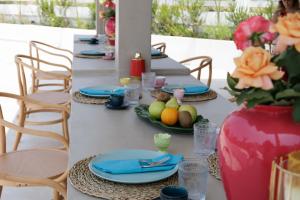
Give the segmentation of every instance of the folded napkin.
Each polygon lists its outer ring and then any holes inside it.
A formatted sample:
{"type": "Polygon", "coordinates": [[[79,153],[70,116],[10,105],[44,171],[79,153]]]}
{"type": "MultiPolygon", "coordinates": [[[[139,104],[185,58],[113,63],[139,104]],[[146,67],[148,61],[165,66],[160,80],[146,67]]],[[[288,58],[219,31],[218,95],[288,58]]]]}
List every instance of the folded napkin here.
{"type": "Polygon", "coordinates": [[[147,168],[142,168],[139,159],[119,160],[105,160],[93,163],[93,167],[94,167],[99,170],[107,173],[116,174],[124,174],[141,173],[148,172],[161,171],[165,171],[173,169],[183,158],[183,156],[181,155],[164,154],[164,155],[151,159],[153,162],[158,161],[165,157],[169,157],[171,158],[160,166],[149,167],[147,168]]]}
{"type": "Polygon", "coordinates": [[[202,93],[208,91],[209,89],[207,86],[203,85],[187,85],[183,88],[186,94],[187,93],[202,93]]]}
{"type": "Polygon", "coordinates": [[[162,54],[159,50],[155,49],[151,49],[151,56],[160,56],[162,54]]]}
{"type": "Polygon", "coordinates": [[[85,51],[80,51],[81,56],[82,55],[95,56],[103,56],[106,54],[104,52],[100,52],[96,50],[83,50],[85,51]]]}
{"type": "Polygon", "coordinates": [[[106,91],[106,89],[92,88],[84,88],[80,89],[80,92],[87,95],[109,95],[113,94],[124,95],[125,91],[125,88],[121,87],[117,88],[116,88],[112,90],[107,89],[106,91]]]}

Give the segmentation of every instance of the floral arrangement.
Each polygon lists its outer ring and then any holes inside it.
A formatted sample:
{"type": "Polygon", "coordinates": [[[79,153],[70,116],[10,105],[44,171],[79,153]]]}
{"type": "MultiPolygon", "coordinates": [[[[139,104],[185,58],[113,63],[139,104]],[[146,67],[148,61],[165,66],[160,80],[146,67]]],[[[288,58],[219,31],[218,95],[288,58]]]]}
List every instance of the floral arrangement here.
{"type": "Polygon", "coordinates": [[[105,7],[103,10],[99,11],[99,15],[100,19],[108,20],[109,19],[112,17],[115,17],[115,9],[111,7],[105,7]]]}
{"type": "Polygon", "coordinates": [[[105,1],[102,5],[103,9],[99,11],[99,18],[105,21],[105,32],[108,37],[108,41],[110,45],[114,46],[115,44],[115,3],[111,0],[105,0],[105,1]]]}
{"type": "Polygon", "coordinates": [[[274,24],[260,16],[254,16],[239,24],[234,34],[234,41],[238,49],[241,49],[243,52],[241,56],[234,59],[236,68],[232,74],[228,74],[227,79],[228,87],[226,89],[234,96],[237,103],[241,104],[245,102],[248,108],[254,107],[259,104],[266,105],[293,106],[293,117],[295,121],[300,122],[300,13],[292,13],[278,19],[278,23],[274,24]],[[265,50],[268,43],[270,47],[272,43],[276,45],[274,49],[270,54],[271,49],[265,50]]]}

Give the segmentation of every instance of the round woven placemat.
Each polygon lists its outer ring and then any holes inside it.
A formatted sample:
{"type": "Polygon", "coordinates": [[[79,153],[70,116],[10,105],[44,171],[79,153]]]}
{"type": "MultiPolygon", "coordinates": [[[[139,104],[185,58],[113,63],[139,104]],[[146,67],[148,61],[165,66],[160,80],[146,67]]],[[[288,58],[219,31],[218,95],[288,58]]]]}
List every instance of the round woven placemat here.
{"type": "Polygon", "coordinates": [[[104,56],[93,55],[89,55],[75,54],[75,57],[82,58],[95,59],[99,59],[103,57],[104,56]]]}
{"type": "MultiPolygon", "coordinates": [[[[209,92],[203,94],[195,95],[184,96],[182,100],[184,102],[197,102],[211,100],[217,98],[217,94],[214,90],[210,90],[209,92]]],[[[166,92],[162,92],[160,89],[156,89],[152,91],[151,90],[151,95],[156,98],[157,98],[157,97],[160,93],[164,93],[166,92]]]]}
{"type": "Polygon", "coordinates": [[[215,153],[211,155],[207,158],[209,165],[209,170],[210,174],[216,178],[216,179],[221,180],[220,171],[218,159],[217,153],[215,153]]]}
{"type": "Polygon", "coordinates": [[[74,188],[84,193],[92,196],[106,199],[121,200],[127,199],[136,200],[151,200],[155,198],[159,197],[161,189],[168,185],[178,185],[178,178],[177,174],[174,175],[164,180],[157,182],[146,184],[124,184],[116,183],[99,178],[91,173],[88,167],[89,162],[94,157],[90,157],[85,159],[78,162],[70,169],[69,176],[70,181],[74,188]]]}
{"type": "Polygon", "coordinates": [[[74,92],[72,95],[73,100],[79,103],[90,104],[103,104],[108,101],[108,98],[106,97],[101,97],[97,98],[89,97],[86,96],[81,94],[81,93],[77,91],[78,92],[74,92]]]}

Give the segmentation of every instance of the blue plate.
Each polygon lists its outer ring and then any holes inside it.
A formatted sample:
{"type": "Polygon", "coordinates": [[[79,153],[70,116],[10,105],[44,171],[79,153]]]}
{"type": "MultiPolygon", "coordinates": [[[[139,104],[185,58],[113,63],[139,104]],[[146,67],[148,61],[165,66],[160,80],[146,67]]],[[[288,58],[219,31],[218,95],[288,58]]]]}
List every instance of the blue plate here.
{"type": "Polygon", "coordinates": [[[102,86],[97,86],[82,88],[78,91],[82,94],[86,96],[93,97],[108,97],[112,94],[114,90],[120,88],[120,86],[104,85],[100,85],[102,86]]]}
{"type": "Polygon", "coordinates": [[[82,55],[91,56],[105,56],[105,52],[100,52],[96,50],[82,50],[84,51],[80,51],[81,56],[82,55]]]}
{"type": "Polygon", "coordinates": [[[114,182],[130,184],[135,184],[155,182],[169,177],[176,173],[178,169],[178,165],[174,166],[176,167],[172,169],[173,170],[142,173],[130,174],[111,174],[100,171],[93,167],[93,162],[98,162],[102,160],[109,160],[132,159],[151,159],[159,156],[163,154],[159,152],[146,150],[117,150],[119,151],[115,151],[97,156],[90,161],[89,166],[90,171],[95,175],[106,180],[112,181],[114,182]]]}
{"type": "Polygon", "coordinates": [[[79,39],[80,41],[84,41],[89,42],[92,38],[96,38],[93,36],[83,36],[79,37],[79,39]]]}
{"type": "Polygon", "coordinates": [[[196,84],[169,84],[171,85],[167,85],[161,88],[162,91],[168,93],[173,94],[174,90],[177,89],[184,89],[186,87],[190,87],[188,86],[192,87],[201,86],[203,87],[203,90],[199,92],[186,92],[183,94],[188,95],[196,95],[203,94],[209,92],[209,88],[204,85],[196,84]]]}

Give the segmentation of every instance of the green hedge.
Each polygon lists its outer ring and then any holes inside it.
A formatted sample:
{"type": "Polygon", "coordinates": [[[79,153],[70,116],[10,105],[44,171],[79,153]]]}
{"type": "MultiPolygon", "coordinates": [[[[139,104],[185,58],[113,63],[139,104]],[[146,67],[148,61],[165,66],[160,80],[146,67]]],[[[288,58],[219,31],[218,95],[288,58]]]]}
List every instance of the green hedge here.
{"type": "MultiPolygon", "coordinates": [[[[215,6],[211,7],[205,6],[205,0],[177,0],[172,4],[158,3],[158,0],[152,0],[152,17],[153,15],[152,32],[155,34],[201,38],[220,39],[229,40],[227,39],[232,39],[233,32],[238,24],[249,17],[255,15],[262,15],[269,19],[271,18],[276,8],[276,6],[272,0],[268,0],[268,5],[264,8],[257,8],[237,7],[234,1],[229,2],[227,7],[221,6],[221,0],[213,0],[215,6]],[[217,14],[217,25],[211,26],[205,24],[205,20],[201,17],[204,12],[209,12],[212,10],[217,14]],[[229,24],[225,25],[220,23],[220,14],[225,11],[227,12],[226,18],[229,24]]],[[[84,6],[73,0],[36,0],[36,3],[39,7],[39,15],[41,24],[50,26],[63,27],[69,27],[89,29],[94,29],[95,27],[96,14],[95,9],[95,3],[83,4],[89,8],[92,18],[88,21],[83,21],[78,16],[75,20],[75,25],[70,23],[70,19],[66,18],[66,11],[71,6],[84,6]],[[54,11],[54,6],[59,5],[61,16],[57,16],[54,11]]],[[[12,19],[6,19],[5,16],[0,14],[0,22],[21,23],[31,23],[23,16],[18,16],[12,19]]],[[[4,1],[4,3],[8,3],[10,1],[4,1]]],[[[21,1],[18,2],[20,5],[21,1]]]]}

